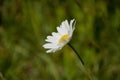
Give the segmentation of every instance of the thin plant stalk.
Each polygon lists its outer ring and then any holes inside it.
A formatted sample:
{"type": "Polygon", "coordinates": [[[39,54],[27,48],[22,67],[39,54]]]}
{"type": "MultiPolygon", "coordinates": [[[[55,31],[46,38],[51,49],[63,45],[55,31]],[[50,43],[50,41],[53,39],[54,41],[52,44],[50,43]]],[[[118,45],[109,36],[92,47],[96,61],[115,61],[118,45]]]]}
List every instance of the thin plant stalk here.
{"type": "Polygon", "coordinates": [[[82,59],[74,47],[69,43],[68,42],[69,47],[73,48],[72,49],[78,57],[84,66],[84,63],[82,59]]]}
{"type": "Polygon", "coordinates": [[[75,53],[81,62],[83,64],[81,66],[83,70],[82,70],[86,75],[86,77],[87,75],[90,80],[94,80],[92,76],[85,67],[84,64],[84,62],[81,57],[73,46],[69,43],[68,44],[68,45],[75,53]]]}

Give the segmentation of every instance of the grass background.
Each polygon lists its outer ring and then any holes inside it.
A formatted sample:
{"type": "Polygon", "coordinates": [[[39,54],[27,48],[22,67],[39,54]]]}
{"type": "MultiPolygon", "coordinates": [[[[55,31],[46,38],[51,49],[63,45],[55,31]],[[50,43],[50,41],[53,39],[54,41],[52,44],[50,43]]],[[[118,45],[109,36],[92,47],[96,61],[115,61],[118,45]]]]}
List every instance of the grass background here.
{"type": "Polygon", "coordinates": [[[89,80],[82,71],[79,64],[80,62],[77,57],[71,49],[67,45],[60,51],[55,52],[57,53],[46,54],[45,50],[42,46],[45,42],[46,36],[51,34],[51,32],[56,31],[56,27],[59,26],[62,21],[67,20],[76,19],[76,28],[73,35],[71,42],[70,42],[76,49],[81,56],[87,68],[94,76],[95,80],[120,80],[120,0],[0,0],[0,80],[89,80]]]}

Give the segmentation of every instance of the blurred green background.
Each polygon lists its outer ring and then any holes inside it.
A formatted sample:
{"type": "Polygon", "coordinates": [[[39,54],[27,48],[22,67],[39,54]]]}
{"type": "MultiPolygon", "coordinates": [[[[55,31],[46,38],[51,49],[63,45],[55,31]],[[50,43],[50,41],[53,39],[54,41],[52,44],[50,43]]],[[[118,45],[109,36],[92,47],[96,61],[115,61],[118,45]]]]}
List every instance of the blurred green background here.
{"type": "Polygon", "coordinates": [[[60,25],[62,21],[67,20],[76,19],[76,28],[70,43],[73,45],[81,56],[87,68],[93,75],[96,80],[120,80],[120,0],[0,0],[0,80],[90,80],[86,76],[82,71],[79,65],[80,61],[71,49],[67,45],[60,51],[55,52],[57,53],[46,54],[45,50],[42,46],[45,42],[46,36],[51,34],[51,33],[56,31],[56,27],[60,25]]]}

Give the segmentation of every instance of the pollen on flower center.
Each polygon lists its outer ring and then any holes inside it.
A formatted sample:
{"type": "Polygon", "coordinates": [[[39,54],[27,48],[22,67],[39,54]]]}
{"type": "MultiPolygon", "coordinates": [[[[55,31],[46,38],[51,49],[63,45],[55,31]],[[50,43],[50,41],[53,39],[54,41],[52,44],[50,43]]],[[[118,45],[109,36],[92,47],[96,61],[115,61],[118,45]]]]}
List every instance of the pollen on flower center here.
{"type": "Polygon", "coordinates": [[[68,40],[68,34],[66,34],[60,37],[62,38],[59,39],[59,43],[62,44],[67,42],[68,40]]]}

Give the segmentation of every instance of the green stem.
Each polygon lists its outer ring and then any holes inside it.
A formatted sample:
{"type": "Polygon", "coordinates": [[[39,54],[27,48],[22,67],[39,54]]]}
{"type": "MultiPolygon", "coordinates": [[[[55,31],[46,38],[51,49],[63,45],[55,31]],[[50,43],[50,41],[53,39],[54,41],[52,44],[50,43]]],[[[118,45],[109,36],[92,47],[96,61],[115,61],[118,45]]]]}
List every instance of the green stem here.
{"type": "Polygon", "coordinates": [[[72,49],[76,54],[84,66],[84,63],[82,59],[78,53],[73,46],[69,43],[68,42],[69,47],[73,48],[72,49]]]}
{"type": "Polygon", "coordinates": [[[73,48],[72,49],[78,57],[82,64],[81,67],[83,70],[83,71],[86,75],[86,77],[87,75],[90,80],[94,80],[92,76],[86,68],[85,69],[84,63],[82,59],[74,47],[69,43],[68,42],[69,47],[73,48]]]}

